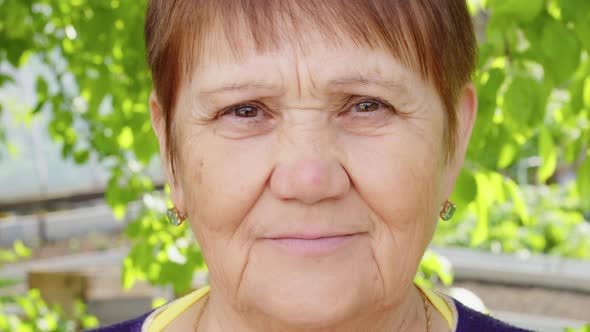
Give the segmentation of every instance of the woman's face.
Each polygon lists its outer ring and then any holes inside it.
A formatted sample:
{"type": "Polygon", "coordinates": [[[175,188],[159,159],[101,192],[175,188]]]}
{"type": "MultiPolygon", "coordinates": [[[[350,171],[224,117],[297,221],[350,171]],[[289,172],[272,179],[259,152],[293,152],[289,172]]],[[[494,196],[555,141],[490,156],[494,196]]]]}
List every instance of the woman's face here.
{"type": "MultiPolygon", "coordinates": [[[[335,48],[312,36],[304,52],[286,42],[280,50],[263,54],[247,50],[241,58],[233,57],[229,48],[218,46],[207,54],[189,82],[182,87],[173,125],[177,149],[176,183],[170,175],[174,205],[187,213],[209,268],[212,289],[222,302],[237,312],[277,318],[285,322],[310,326],[334,323],[370,310],[382,310],[402,303],[408,292],[421,257],[432,236],[440,207],[451,191],[464,152],[446,164],[444,136],[446,118],[441,101],[434,88],[384,50],[372,49],[348,41],[335,48]]],[[[157,102],[153,101],[155,125],[161,139],[163,125],[157,113],[157,102]]]]}

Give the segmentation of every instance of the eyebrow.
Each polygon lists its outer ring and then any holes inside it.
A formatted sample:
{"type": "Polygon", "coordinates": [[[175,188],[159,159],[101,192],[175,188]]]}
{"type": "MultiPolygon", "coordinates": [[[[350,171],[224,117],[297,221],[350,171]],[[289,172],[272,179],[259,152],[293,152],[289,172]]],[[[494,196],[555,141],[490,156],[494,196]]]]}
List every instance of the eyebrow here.
{"type": "Polygon", "coordinates": [[[205,90],[200,93],[202,95],[212,95],[233,92],[237,92],[251,90],[280,90],[280,87],[276,85],[269,82],[261,81],[252,81],[248,82],[233,82],[228,84],[213,88],[205,90]]]}
{"type": "MultiPolygon", "coordinates": [[[[356,75],[354,76],[347,76],[335,79],[331,79],[327,81],[326,86],[332,89],[357,86],[361,85],[368,86],[378,86],[389,90],[398,91],[404,93],[408,93],[408,88],[404,83],[370,76],[356,75]]],[[[281,87],[267,81],[245,81],[243,82],[234,82],[201,91],[200,94],[204,96],[209,96],[219,94],[252,90],[281,90],[281,87]]]]}
{"type": "Polygon", "coordinates": [[[328,86],[335,88],[338,87],[343,87],[363,85],[368,86],[378,86],[390,90],[399,91],[404,93],[408,93],[408,86],[400,82],[392,80],[383,79],[376,77],[370,76],[356,75],[354,76],[350,76],[334,79],[328,81],[328,86]]]}

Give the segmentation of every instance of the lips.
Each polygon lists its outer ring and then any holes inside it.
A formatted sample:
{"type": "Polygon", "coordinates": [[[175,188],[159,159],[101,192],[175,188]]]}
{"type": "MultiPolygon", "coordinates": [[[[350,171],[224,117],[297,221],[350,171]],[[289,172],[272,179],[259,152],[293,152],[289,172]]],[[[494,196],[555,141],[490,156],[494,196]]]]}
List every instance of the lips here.
{"type": "Polygon", "coordinates": [[[284,234],[264,239],[271,244],[277,246],[291,254],[307,256],[311,256],[326,255],[334,252],[343,247],[357,237],[363,233],[334,233],[314,234],[310,233],[304,234],[298,233],[300,234],[284,234]]]}
{"type": "Polygon", "coordinates": [[[333,238],[345,236],[351,236],[357,233],[352,233],[317,233],[316,234],[310,233],[299,233],[285,234],[274,236],[268,237],[266,238],[274,240],[287,239],[310,240],[316,240],[320,239],[333,238]]]}

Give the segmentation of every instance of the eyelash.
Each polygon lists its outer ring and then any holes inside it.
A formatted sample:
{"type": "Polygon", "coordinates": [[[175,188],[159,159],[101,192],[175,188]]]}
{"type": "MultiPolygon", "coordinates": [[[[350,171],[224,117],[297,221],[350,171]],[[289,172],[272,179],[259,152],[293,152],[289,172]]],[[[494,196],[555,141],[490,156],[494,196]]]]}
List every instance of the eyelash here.
{"type": "MultiPolygon", "coordinates": [[[[350,112],[350,109],[355,106],[364,103],[374,103],[379,104],[380,108],[385,108],[384,112],[385,111],[390,111],[395,114],[397,114],[397,110],[391,105],[387,102],[381,99],[382,98],[372,97],[352,96],[348,98],[346,105],[346,112],[350,112]]],[[[364,113],[372,113],[376,111],[372,111],[370,112],[356,112],[361,114],[364,113]]]]}
{"type": "Polygon", "coordinates": [[[259,110],[266,108],[253,102],[246,102],[248,103],[243,103],[230,106],[220,111],[218,117],[224,116],[237,110],[241,108],[250,107],[259,110]]]}
{"type": "MultiPolygon", "coordinates": [[[[349,113],[351,108],[357,105],[364,103],[375,103],[379,104],[380,108],[384,108],[396,114],[398,113],[396,109],[388,103],[379,98],[373,97],[350,96],[346,98],[346,105],[345,107],[346,111],[340,112],[337,114],[349,113]]],[[[220,111],[216,117],[216,119],[232,113],[242,108],[249,107],[253,108],[259,111],[266,113],[272,113],[263,109],[267,108],[255,102],[248,102],[231,106],[230,106],[220,111]]],[[[252,121],[256,121],[254,116],[253,118],[246,117],[237,117],[247,120],[252,121]]],[[[372,113],[378,111],[371,111],[369,112],[357,112],[360,113],[372,113]]]]}

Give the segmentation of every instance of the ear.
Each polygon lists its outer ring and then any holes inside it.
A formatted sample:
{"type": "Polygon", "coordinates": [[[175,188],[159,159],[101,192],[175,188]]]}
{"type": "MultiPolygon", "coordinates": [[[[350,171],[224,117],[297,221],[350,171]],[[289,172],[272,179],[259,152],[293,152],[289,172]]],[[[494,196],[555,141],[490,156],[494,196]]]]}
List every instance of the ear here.
{"type": "Polygon", "coordinates": [[[167,148],[167,144],[165,116],[158,100],[156,93],[152,90],[149,100],[151,120],[152,127],[157,137],[160,149],[160,156],[167,180],[170,185],[171,191],[171,198],[174,205],[177,209],[183,213],[187,213],[184,198],[184,193],[180,182],[173,174],[167,148]]]}
{"type": "Polygon", "coordinates": [[[457,117],[456,148],[452,157],[447,166],[447,182],[445,186],[443,200],[448,199],[452,193],[455,186],[456,180],[462,168],[475,121],[478,107],[477,94],[476,90],[473,84],[469,83],[463,90],[456,107],[457,117]]]}

